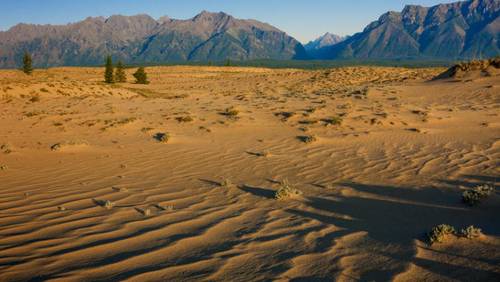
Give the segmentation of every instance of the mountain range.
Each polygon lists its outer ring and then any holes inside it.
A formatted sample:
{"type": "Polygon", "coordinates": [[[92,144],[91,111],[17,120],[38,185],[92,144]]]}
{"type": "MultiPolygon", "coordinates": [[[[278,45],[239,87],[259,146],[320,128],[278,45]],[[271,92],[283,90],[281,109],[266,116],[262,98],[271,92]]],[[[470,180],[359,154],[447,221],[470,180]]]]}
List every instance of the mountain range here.
{"type": "Polygon", "coordinates": [[[112,16],[106,19],[101,17],[88,18],[80,22],[66,25],[37,25],[19,24],[4,32],[0,32],[0,67],[15,67],[25,51],[30,52],[38,66],[75,65],[95,65],[102,64],[104,56],[111,53],[114,58],[131,63],[201,61],[268,59],[307,59],[305,50],[301,43],[273,26],[253,20],[241,20],[224,13],[211,13],[204,11],[191,19],[185,20],[177,20],[164,17],[156,20],[147,15],[127,16],[112,16]]]}
{"type": "Polygon", "coordinates": [[[208,61],[268,59],[279,60],[302,59],[418,59],[428,58],[437,59],[476,58],[498,56],[500,52],[500,0],[470,0],[428,7],[409,5],[400,12],[388,12],[370,24],[361,32],[345,38],[328,33],[304,46],[297,40],[273,26],[254,20],[237,19],[223,12],[213,13],[204,11],[190,19],[180,20],[163,17],[156,20],[147,15],[99,17],[90,17],[82,21],[66,25],[43,25],[19,24],[6,31],[0,33],[0,67],[17,67],[25,51],[31,53],[36,66],[40,67],[66,65],[70,66],[87,65],[100,65],[108,54],[129,64],[198,61],[208,61]]]}
{"type": "Polygon", "coordinates": [[[472,0],[438,5],[429,8],[420,6],[410,5],[406,6],[402,12],[389,12],[382,15],[378,20],[371,23],[361,32],[336,45],[324,47],[315,57],[323,59],[346,59],[353,58],[362,59],[431,58],[447,59],[470,58],[486,58],[500,55],[500,0],[472,0]]]}

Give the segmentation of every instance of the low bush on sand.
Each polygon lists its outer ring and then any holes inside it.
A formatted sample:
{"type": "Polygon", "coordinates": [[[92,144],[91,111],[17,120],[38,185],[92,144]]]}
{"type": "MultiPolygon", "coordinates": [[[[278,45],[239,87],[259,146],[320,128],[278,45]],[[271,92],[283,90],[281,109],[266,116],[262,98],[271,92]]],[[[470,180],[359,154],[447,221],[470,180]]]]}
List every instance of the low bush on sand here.
{"type": "Polygon", "coordinates": [[[482,234],[481,229],[477,228],[472,225],[460,230],[458,233],[453,226],[445,224],[441,224],[432,228],[428,235],[428,239],[430,244],[439,243],[443,243],[451,235],[464,238],[471,239],[479,238],[482,234]]]}
{"type": "Polygon", "coordinates": [[[482,233],[481,229],[477,228],[472,225],[466,228],[461,230],[460,235],[463,237],[470,239],[472,239],[480,237],[482,233]]]}
{"type": "Polygon", "coordinates": [[[303,136],[298,136],[297,139],[298,139],[302,142],[308,144],[316,141],[318,139],[315,136],[311,135],[307,135],[303,136]]]}
{"type": "Polygon", "coordinates": [[[491,186],[487,185],[481,185],[462,193],[462,201],[470,206],[474,206],[478,205],[481,201],[489,196],[490,196],[494,189],[491,186]]]}
{"type": "Polygon", "coordinates": [[[160,133],[156,133],[153,137],[153,138],[162,143],[167,143],[169,141],[170,137],[171,136],[167,133],[159,132],[160,133]]]}
{"type": "Polygon", "coordinates": [[[221,111],[221,115],[223,115],[231,118],[235,118],[239,115],[239,111],[236,108],[232,107],[228,107],[230,108],[226,108],[222,113],[221,111]]]}
{"type": "Polygon", "coordinates": [[[291,185],[287,179],[285,179],[280,183],[280,188],[276,191],[275,195],[275,199],[278,200],[285,200],[302,194],[302,192],[291,185]]]}
{"type": "Polygon", "coordinates": [[[447,236],[456,234],[456,231],[454,227],[450,225],[445,224],[441,224],[437,226],[432,228],[430,232],[428,233],[428,237],[430,244],[439,243],[440,243],[444,242],[447,236]]]}

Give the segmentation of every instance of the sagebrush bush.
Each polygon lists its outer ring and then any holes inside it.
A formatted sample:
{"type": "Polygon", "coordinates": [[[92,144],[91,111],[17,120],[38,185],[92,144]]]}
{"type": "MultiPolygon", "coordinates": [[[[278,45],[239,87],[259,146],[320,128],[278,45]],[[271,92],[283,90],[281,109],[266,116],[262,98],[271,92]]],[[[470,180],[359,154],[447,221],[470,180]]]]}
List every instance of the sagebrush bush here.
{"type": "Polygon", "coordinates": [[[470,206],[474,206],[480,203],[483,199],[488,197],[492,193],[494,189],[491,186],[487,185],[481,185],[471,189],[463,192],[462,197],[463,202],[469,205],[470,206]]]}
{"type": "Polygon", "coordinates": [[[466,228],[461,230],[460,235],[466,238],[471,239],[477,238],[481,236],[482,232],[483,231],[479,228],[477,228],[472,225],[466,228]]]}
{"type": "Polygon", "coordinates": [[[438,243],[442,243],[446,237],[447,236],[456,234],[456,231],[454,227],[446,224],[441,224],[437,226],[432,228],[430,232],[428,233],[428,237],[430,244],[438,243]]]}
{"type": "Polygon", "coordinates": [[[280,188],[276,191],[275,195],[275,199],[278,200],[283,200],[288,199],[294,196],[300,195],[303,193],[302,192],[294,187],[289,183],[287,179],[285,179],[280,183],[280,188]]]}

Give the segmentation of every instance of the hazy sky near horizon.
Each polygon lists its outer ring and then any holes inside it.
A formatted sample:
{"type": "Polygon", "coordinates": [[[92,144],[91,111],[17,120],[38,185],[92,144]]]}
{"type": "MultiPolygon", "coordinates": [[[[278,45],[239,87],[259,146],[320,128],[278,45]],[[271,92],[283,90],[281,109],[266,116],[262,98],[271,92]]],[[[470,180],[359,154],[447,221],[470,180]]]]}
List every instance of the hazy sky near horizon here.
{"type": "Polygon", "coordinates": [[[401,11],[406,4],[416,4],[424,6],[430,6],[442,3],[456,2],[452,0],[411,0],[407,1],[389,0],[358,0],[354,1],[336,0],[84,0],[0,0],[0,30],[6,30],[19,23],[50,24],[64,24],[82,20],[89,16],[102,16],[107,17],[114,14],[131,15],[146,13],[156,19],[165,15],[177,19],[186,19],[194,16],[203,10],[214,12],[223,11],[238,18],[254,19],[274,25],[304,43],[315,38],[327,32],[343,35],[349,35],[360,31],[368,24],[387,11],[401,11]]]}

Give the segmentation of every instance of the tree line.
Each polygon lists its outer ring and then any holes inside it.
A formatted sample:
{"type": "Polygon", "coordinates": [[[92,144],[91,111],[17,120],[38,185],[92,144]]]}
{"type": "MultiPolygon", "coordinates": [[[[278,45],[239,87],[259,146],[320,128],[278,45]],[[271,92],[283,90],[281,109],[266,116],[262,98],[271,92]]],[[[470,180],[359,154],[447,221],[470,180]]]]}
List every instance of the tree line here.
{"type": "MultiPolygon", "coordinates": [[[[120,61],[117,62],[116,67],[113,65],[112,56],[107,56],[105,61],[104,82],[109,84],[116,83],[122,83],[127,82],[127,76],[125,70],[125,65],[120,61]]],[[[23,57],[23,62],[22,70],[25,74],[30,75],[33,73],[33,61],[30,53],[26,52],[23,57]]],[[[144,67],[139,67],[133,75],[136,80],[135,82],[138,84],[150,84],[144,67]]]]}

